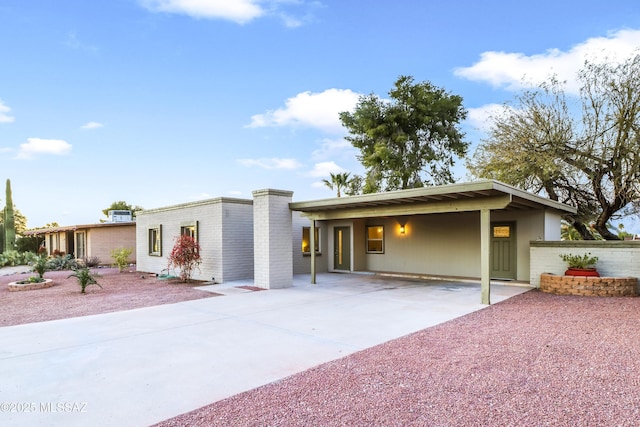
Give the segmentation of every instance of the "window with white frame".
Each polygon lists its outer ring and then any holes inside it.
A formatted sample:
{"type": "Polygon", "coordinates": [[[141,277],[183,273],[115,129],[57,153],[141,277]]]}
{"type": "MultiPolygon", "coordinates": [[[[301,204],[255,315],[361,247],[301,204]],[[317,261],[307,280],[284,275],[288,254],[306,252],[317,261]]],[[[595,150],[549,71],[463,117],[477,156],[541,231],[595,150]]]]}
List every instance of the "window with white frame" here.
{"type": "Polygon", "coordinates": [[[384,253],[384,226],[377,225],[375,226],[367,226],[366,233],[366,253],[384,253]]]}

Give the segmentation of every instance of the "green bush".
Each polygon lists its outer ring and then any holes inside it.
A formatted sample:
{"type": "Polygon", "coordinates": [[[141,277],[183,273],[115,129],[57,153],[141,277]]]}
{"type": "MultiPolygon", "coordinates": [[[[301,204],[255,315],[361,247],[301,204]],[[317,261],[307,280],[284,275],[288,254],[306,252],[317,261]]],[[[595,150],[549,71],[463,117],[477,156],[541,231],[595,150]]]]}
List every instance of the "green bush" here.
{"type": "Polygon", "coordinates": [[[20,236],[16,241],[16,249],[20,252],[29,252],[38,253],[41,244],[44,240],[44,238],[39,236],[20,236]]]}
{"type": "Polygon", "coordinates": [[[100,277],[98,273],[94,273],[87,267],[82,267],[74,269],[74,273],[70,274],[68,278],[72,277],[76,277],[78,283],[81,287],[81,293],[85,294],[86,287],[90,285],[98,285],[102,290],[102,287],[97,281],[96,277],[100,277]]]}
{"type": "Polygon", "coordinates": [[[7,266],[27,265],[34,260],[38,256],[34,253],[30,252],[19,252],[15,250],[10,250],[4,252],[0,254],[0,267],[7,266]]]}
{"type": "Polygon", "coordinates": [[[68,254],[63,256],[55,256],[49,259],[48,264],[48,270],[56,271],[69,270],[73,270],[79,268],[78,262],[68,254]]]}
{"type": "Polygon", "coordinates": [[[133,251],[131,248],[121,248],[117,249],[113,249],[111,252],[111,257],[114,259],[115,263],[121,273],[129,264],[128,259],[133,251]]]}
{"type": "Polygon", "coordinates": [[[34,260],[29,264],[33,267],[33,271],[38,273],[38,277],[42,280],[44,272],[48,270],[49,266],[48,258],[44,255],[40,255],[34,260]]]}
{"type": "Polygon", "coordinates": [[[594,268],[598,260],[598,256],[592,256],[591,253],[587,253],[583,255],[563,254],[559,255],[564,262],[566,262],[569,268],[594,268]]]}

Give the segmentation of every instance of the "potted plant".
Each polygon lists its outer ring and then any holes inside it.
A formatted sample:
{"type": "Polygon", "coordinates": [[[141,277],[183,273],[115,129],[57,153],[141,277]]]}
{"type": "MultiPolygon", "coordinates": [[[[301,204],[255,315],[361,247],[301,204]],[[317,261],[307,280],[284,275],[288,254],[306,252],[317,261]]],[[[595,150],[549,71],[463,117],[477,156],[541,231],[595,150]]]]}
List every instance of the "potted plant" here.
{"type": "Polygon", "coordinates": [[[563,274],[573,276],[588,276],[599,277],[599,274],[595,266],[598,260],[598,256],[592,256],[591,253],[585,253],[584,255],[562,254],[559,256],[567,263],[568,269],[563,274]]]}

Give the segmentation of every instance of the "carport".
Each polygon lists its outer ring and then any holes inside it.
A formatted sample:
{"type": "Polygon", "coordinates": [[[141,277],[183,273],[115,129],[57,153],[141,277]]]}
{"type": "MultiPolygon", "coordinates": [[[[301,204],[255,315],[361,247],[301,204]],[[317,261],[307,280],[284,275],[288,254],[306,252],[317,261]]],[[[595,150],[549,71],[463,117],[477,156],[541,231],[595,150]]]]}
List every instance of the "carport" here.
{"type": "MultiPolygon", "coordinates": [[[[437,219],[451,218],[451,214],[474,213],[473,216],[464,217],[468,224],[470,218],[475,225],[468,242],[460,242],[467,245],[466,249],[473,248],[473,254],[462,257],[450,254],[457,263],[476,263],[479,267],[477,271],[481,284],[481,303],[490,304],[492,267],[508,257],[510,262],[519,269],[520,277],[528,277],[528,242],[532,240],[560,240],[560,220],[562,215],[576,212],[575,208],[516,188],[495,180],[483,180],[470,183],[462,183],[388,192],[291,203],[288,207],[293,211],[297,211],[310,220],[310,226],[314,231],[319,224],[343,221],[359,221],[365,224],[369,221],[394,220],[399,227],[387,233],[390,240],[399,233],[405,239],[405,226],[410,220],[441,214],[437,219]],[[508,223],[514,225],[514,239],[517,228],[519,253],[516,253],[516,240],[509,252],[501,253],[499,237],[504,228],[495,225],[497,219],[508,219],[508,223]]],[[[437,244],[446,249],[446,242],[415,233],[411,238],[418,241],[422,248],[433,247],[437,244]]],[[[316,251],[310,251],[311,283],[315,283],[318,271],[316,251]]],[[[382,252],[387,260],[385,265],[400,266],[398,255],[391,251],[386,253],[382,252]]],[[[327,234],[326,239],[331,242],[330,253],[341,252],[339,241],[327,234]]],[[[407,271],[405,266],[399,273],[411,273],[428,274],[432,271],[407,271]]],[[[315,233],[309,233],[311,249],[316,247],[315,233]]],[[[351,257],[360,255],[361,250],[351,249],[351,257]]],[[[360,245],[361,238],[352,233],[358,240],[353,244],[360,245]]]]}

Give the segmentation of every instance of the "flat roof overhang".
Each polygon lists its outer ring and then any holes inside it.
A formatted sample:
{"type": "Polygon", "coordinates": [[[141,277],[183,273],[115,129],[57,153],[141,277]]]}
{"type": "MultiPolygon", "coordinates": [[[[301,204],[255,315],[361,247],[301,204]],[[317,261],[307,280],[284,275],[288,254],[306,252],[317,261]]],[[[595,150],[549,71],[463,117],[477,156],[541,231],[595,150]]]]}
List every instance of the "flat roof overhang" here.
{"type": "Polygon", "coordinates": [[[525,210],[550,209],[565,213],[577,213],[575,208],[516,188],[495,180],[483,180],[469,183],[461,183],[371,194],[351,196],[302,202],[292,202],[289,206],[291,210],[300,212],[311,219],[320,220],[372,217],[460,212],[484,210],[508,210],[512,211],[525,210]]]}

